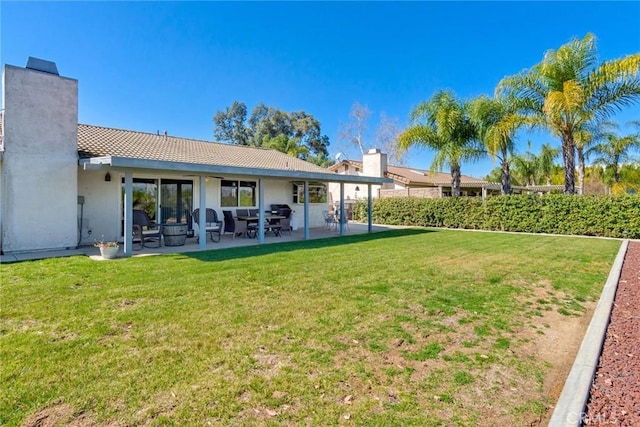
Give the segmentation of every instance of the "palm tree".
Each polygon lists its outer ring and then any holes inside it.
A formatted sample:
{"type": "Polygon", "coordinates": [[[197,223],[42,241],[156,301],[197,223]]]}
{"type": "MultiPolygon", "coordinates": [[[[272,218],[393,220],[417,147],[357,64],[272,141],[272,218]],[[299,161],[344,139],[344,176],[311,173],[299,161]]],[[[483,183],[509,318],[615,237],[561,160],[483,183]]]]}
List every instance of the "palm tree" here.
{"type": "Polygon", "coordinates": [[[583,128],[583,123],[591,121],[597,122],[605,120],[618,110],[640,100],[640,53],[597,64],[597,52],[594,34],[588,34],[582,39],[575,38],[558,49],[546,52],[541,62],[532,68],[514,76],[504,77],[496,89],[496,93],[514,99],[522,112],[528,116],[532,126],[542,126],[561,139],[565,184],[565,194],[575,194],[575,130],[583,128]]]}
{"type": "Polygon", "coordinates": [[[477,129],[480,138],[484,144],[489,154],[495,159],[497,158],[500,162],[501,172],[501,193],[504,195],[512,193],[511,186],[510,161],[514,150],[514,141],[515,133],[522,124],[522,118],[515,114],[513,106],[506,102],[508,100],[497,98],[493,99],[483,95],[471,102],[470,107],[470,111],[471,117],[477,129]]]}
{"type": "Polygon", "coordinates": [[[266,134],[263,139],[262,146],[266,148],[270,148],[301,159],[306,159],[309,153],[308,148],[300,143],[300,138],[291,138],[283,134],[282,134],[270,139],[266,134]]]}
{"type": "MultiPolygon", "coordinates": [[[[540,163],[539,158],[529,151],[525,152],[525,153],[514,156],[515,170],[514,172],[527,187],[532,186],[536,184],[540,163]]],[[[530,148],[530,141],[529,146],[530,148]]]]}
{"type": "Polygon", "coordinates": [[[476,160],[486,153],[479,146],[476,129],[469,117],[467,103],[458,101],[452,93],[447,91],[437,91],[431,99],[420,104],[411,111],[410,118],[413,124],[400,134],[398,141],[398,149],[402,152],[415,145],[428,147],[436,151],[431,167],[432,171],[441,170],[446,165],[450,166],[452,196],[456,197],[460,196],[461,162],[469,160],[476,160]]]}
{"type": "MultiPolygon", "coordinates": [[[[596,145],[589,151],[589,155],[593,153],[599,156],[593,159],[593,163],[602,165],[606,168],[610,168],[613,172],[614,176],[614,183],[619,183],[620,177],[620,165],[625,162],[634,161],[630,154],[631,149],[640,148],[640,133],[636,133],[621,137],[611,134],[607,136],[607,141],[596,145]]],[[[632,125],[637,122],[631,122],[632,125]]]]}
{"type": "Polygon", "coordinates": [[[582,127],[574,131],[574,139],[578,162],[577,172],[578,170],[578,194],[583,194],[584,190],[585,168],[585,160],[586,154],[594,144],[602,140],[606,140],[612,134],[612,130],[618,128],[616,123],[608,121],[597,123],[587,121],[582,123],[582,127]]]}
{"type": "Polygon", "coordinates": [[[560,154],[560,150],[556,148],[552,148],[548,142],[542,145],[540,154],[538,157],[539,167],[539,171],[545,176],[547,185],[551,185],[551,176],[553,171],[555,158],[560,154]]]}

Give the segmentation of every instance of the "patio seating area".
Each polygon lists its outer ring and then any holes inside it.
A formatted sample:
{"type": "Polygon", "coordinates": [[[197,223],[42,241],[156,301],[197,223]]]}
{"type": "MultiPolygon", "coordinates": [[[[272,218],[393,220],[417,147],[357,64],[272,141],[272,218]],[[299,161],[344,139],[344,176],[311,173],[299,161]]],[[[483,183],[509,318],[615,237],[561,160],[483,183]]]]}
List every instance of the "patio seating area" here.
{"type": "MultiPolygon", "coordinates": [[[[179,253],[183,252],[200,251],[199,246],[195,237],[189,237],[183,246],[162,246],[158,248],[154,248],[146,247],[142,250],[134,252],[134,256],[143,256],[167,253],[179,253]]],[[[207,238],[207,245],[205,250],[211,250],[226,249],[236,247],[258,245],[256,238],[234,238],[232,234],[227,234],[222,236],[219,242],[213,242],[207,238]]],[[[271,232],[265,234],[264,244],[275,244],[279,243],[304,240],[304,232],[302,228],[285,233],[281,233],[275,234],[271,232]]],[[[310,229],[309,239],[335,238],[339,238],[339,227],[328,229],[324,227],[310,229]]],[[[345,235],[364,234],[368,232],[367,224],[350,222],[349,229],[345,229],[345,235]]],[[[101,259],[99,252],[95,247],[82,247],[81,250],[87,255],[99,260],[101,259]]],[[[378,225],[373,225],[373,232],[384,231],[394,227],[378,225]]],[[[120,249],[122,256],[122,245],[120,249]]]]}
{"type": "MultiPolygon", "coordinates": [[[[163,245],[158,248],[145,247],[144,249],[134,252],[133,256],[145,256],[166,253],[176,253],[196,251],[200,250],[196,237],[188,237],[184,246],[167,246],[163,245]]],[[[205,250],[211,250],[226,249],[236,247],[258,245],[256,238],[234,238],[234,234],[223,234],[222,238],[218,241],[212,241],[207,238],[207,245],[205,250]]],[[[304,231],[301,227],[296,230],[289,229],[286,234],[281,232],[276,234],[272,232],[265,233],[264,244],[273,244],[296,241],[301,241],[305,239],[304,231]]],[[[339,228],[328,229],[324,227],[310,228],[309,239],[336,238],[340,238],[339,228]]],[[[368,224],[349,222],[349,229],[345,229],[344,235],[349,235],[364,234],[368,232],[368,224]]],[[[83,253],[96,259],[101,259],[98,249],[92,246],[79,248],[83,253]]],[[[388,230],[395,227],[379,225],[374,225],[372,231],[376,232],[388,230]]],[[[120,255],[122,255],[122,245],[120,246],[120,255]]]]}
{"type": "MultiPolygon", "coordinates": [[[[97,260],[102,260],[99,249],[91,245],[84,245],[76,249],[19,253],[0,255],[0,263],[4,263],[31,260],[79,255],[85,255],[97,260]]],[[[133,256],[147,256],[161,254],[200,251],[196,237],[188,237],[184,245],[180,246],[175,246],[145,247],[139,250],[134,251],[133,256]]],[[[243,246],[253,246],[259,244],[256,239],[246,238],[233,238],[233,234],[223,234],[219,242],[207,239],[207,245],[205,250],[211,250],[226,249],[243,246]]],[[[275,236],[271,233],[265,235],[264,244],[273,244],[296,241],[301,241],[305,239],[304,232],[301,227],[296,230],[288,229],[286,233],[281,232],[279,236],[275,236]]],[[[309,239],[340,238],[339,229],[328,229],[324,227],[310,228],[309,239]]],[[[345,230],[345,235],[364,234],[368,232],[368,224],[349,222],[350,228],[345,230]]],[[[399,227],[378,225],[374,225],[372,231],[377,232],[399,227]]],[[[121,243],[119,251],[118,258],[123,257],[123,246],[121,243]]]]}

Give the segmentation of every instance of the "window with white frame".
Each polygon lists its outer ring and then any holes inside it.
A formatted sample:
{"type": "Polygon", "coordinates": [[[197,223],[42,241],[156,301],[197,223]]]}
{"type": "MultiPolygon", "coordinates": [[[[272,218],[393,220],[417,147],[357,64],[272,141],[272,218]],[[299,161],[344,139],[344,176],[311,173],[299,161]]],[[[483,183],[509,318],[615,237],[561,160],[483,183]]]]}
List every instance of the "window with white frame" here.
{"type": "MultiPolygon", "coordinates": [[[[326,185],[322,184],[309,184],[309,204],[319,204],[327,202],[327,194],[326,185]]],[[[304,184],[293,184],[293,203],[302,204],[304,203],[304,184]]]]}

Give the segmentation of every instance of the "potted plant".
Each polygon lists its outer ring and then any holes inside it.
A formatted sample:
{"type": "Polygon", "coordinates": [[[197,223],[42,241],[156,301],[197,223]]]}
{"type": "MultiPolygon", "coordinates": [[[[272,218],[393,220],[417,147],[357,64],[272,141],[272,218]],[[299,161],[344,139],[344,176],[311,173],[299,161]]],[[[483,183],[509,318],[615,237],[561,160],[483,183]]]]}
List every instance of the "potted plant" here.
{"type": "Polygon", "coordinates": [[[111,259],[115,258],[119,249],[119,246],[117,242],[106,242],[102,240],[94,244],[94,246],[99,248],[101,255],[103,259],[111,259]]]}

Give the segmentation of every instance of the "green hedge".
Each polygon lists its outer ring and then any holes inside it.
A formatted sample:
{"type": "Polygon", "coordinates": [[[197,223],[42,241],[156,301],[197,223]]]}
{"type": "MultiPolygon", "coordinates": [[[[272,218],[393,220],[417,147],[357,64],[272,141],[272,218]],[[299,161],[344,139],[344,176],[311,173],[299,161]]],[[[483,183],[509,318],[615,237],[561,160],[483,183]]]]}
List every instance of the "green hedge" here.
{"type": "MultiPolygon", "coordinates": [[[[416,198],[411,197],[376,199],[373,204],[373,222],[392,225],[407,225],[543,233],[614,237],[640,239],[640,195],[606,196],[522,195],[489,197],[485,200],[469,197],[432,199],[416,198]]],[[[361,202],[355,205],[354,216],[357,220],[366,221],[366,203],[361,202]]]]}

